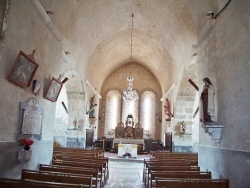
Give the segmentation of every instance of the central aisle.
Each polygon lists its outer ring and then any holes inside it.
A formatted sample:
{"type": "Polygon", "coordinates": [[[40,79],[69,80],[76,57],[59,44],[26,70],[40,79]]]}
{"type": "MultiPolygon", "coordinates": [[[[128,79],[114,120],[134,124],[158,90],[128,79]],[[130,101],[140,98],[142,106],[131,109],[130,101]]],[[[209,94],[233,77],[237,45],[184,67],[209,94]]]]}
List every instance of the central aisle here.
{"type": "Polygon", "coordinates": [[[109,179],[105,187],[103,188],[140,188],[144,187],[142,183],[143,167],[143,163],[140,161],[123,161],[113,160],[109,160],[109,179]]]}

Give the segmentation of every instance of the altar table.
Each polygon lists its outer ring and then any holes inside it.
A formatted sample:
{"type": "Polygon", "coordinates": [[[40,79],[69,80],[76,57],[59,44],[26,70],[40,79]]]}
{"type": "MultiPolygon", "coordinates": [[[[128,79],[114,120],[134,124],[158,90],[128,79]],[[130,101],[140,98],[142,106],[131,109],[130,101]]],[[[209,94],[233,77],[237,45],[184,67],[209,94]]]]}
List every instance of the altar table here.
{"type": "Polygon", "coordinates": [[[144,151],[145,147],[144,140],[142,139],[129,139],[119,138],[115,138],[113,141],[113,148],[115,148],[115,144],[134,144],[141,145],[144,147],[142,148],[144,151]]]}
{"type": "Polygon", "coordinates": [[[132,156],[129,157],[133,157],[136,158],[137,156],[137,145],[135,144],[118,144],[118,157],[124,157],[125,154],[128,153],[132,156]]]}

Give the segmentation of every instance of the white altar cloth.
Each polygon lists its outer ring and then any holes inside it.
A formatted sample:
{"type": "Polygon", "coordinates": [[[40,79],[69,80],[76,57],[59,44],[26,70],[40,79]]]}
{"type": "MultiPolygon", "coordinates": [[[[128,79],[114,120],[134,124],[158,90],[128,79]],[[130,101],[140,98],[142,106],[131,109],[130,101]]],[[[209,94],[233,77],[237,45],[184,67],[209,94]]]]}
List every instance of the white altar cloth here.
{"type": "Polygon", "coordinates": [[[145,148],[144,144],[145,146],[144,141],[143,139],[129,139],[119,138],[115,138],[113,141],[113,147],[114,149],[114,144],[118,143],[119,144],[142,144],[143,146],[143,151],[145,148]]]}
{"type": "Polygon", "coordinates": [[[135,144],[118,144],[118,157],[124,157],[124,154],[129,153],[131,156],[132,157],[136,158],[137,156],[137,145],[135,144]]]}

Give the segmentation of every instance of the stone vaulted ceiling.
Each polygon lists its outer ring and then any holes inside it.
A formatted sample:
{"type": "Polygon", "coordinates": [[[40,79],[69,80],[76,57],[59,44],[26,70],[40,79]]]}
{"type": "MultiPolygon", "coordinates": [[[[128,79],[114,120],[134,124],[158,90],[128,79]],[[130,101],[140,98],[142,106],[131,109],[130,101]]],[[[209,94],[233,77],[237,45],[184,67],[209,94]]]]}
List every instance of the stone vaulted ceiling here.
{"type": "Polygon", "coordinates": [[[117,68],[126,63],[130,62],[131,14],[134,14],[133,50],[132,61],[139,63],[149,69],[159,81],[164,93],[176,79],[177,73],[179,69],[181,70],[185,64],[191,60],[193,52],[192,45],[196,39],[196,33],[198,28],[205,23],[204,15],[209,10],[218,10],[222,3],[218,5],[217,0],[206,1],[194,0],[39,0],[45,9],[53,11],[54,15],[50,16],[56,26],[65,38],[66,45],[76,63],[76,67],[80,74],[85,77],[100,91],[103,83],[109,74],[117,68]],[[203,17],[204,23],[200,23],[198,17],[203,17]]]}

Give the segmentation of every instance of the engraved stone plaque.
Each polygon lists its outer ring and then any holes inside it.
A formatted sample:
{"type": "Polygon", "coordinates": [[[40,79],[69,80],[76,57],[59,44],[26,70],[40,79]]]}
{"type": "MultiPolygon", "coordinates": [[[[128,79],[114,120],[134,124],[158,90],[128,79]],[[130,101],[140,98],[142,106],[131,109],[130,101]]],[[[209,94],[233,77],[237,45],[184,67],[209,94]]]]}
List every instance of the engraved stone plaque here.
{"type": "Polygon", "coordinates": [[[39,104],[39,103],[35,98],[31,98],[27,103],[21,103],[22,122],[22,127],[21,134],[29,134],[40,135],[41,133],[42,128],[43,110],[39,104]]]}

